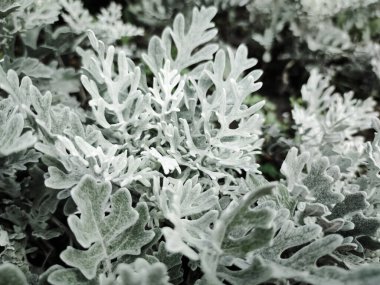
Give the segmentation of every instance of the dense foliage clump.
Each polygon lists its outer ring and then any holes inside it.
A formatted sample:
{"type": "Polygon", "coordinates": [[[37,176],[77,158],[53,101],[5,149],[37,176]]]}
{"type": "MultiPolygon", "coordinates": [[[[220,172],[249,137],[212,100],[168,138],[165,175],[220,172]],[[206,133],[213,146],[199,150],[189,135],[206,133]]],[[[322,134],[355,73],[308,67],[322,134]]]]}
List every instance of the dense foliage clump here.
{"type": "Polygon", "coordinates": [[[378,106],[380,83],[380,6],[379,0],[299,1],[199,0],[195,1],[145,0],[99,7],[77,0],[3,0],[0,7],[0,284],[76,285],[233,284],[295,284],[378,285],[380,280],[380,125],[378,106]]]}

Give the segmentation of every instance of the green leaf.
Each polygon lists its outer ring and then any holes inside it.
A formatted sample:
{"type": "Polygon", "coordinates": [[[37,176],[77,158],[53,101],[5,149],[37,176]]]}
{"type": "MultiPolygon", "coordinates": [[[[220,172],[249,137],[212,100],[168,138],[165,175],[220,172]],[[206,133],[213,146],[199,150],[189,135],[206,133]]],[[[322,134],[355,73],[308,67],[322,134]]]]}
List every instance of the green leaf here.
{"type": "Polygon", "coordinates": [[[218,264],[222,262],[223,258],[230,261],[239,258],[244,258],[253,251],[271,244],[273,236],[275,232],[274,221],[275,214],[274,210],[267,208],[254,207],[255,202],[261,197],[272,193],[272,189],[276,184],[268,184],[248,193],[238,203],[231,203],[221,216],[215,223],[210,240],[212,246],[202,248],[200,253],[201,265],[204,275],[205,284],[223,284],[219,281],[218,276],[224,268],[218,264]]]}
{"type": "Polygon", "coordinates": [[[100,263],[104,263],[105,269],[108,273],[112,272],[112,265],[111,260],[126,255],[139,255],[142,247],[153,239],[154,235],[153,231],[146,231],[145,226],[149,219],[147,207],[145,203],[138,203],[136,209],[132,208],[132,202],[130,194],[128,190],[123,188],[111,195],[111,186],[109,182],[99,183],[91,176],[85,176],[80,182],[72,191],[72,198],[77,205],[80,217],[74,214],[69,216],[68,223],[77,240],[85,250],[79,250],[69,246],[61,255],[62,260],[67,264],[79,269],[84,276],[88,279],[95,278],[98,267],[100,263]]]}
{"type": "Polygon", "coordinates": [[[178,14],[174,20],[173,29],[167,28],[163,31],[161,38],[155,37],[149,42],[148,53],[141,56],[155,76],[163,67],[166,60],[170,60],[170,66],[179,72],[193,65],[198,64],[206,60],[210,60],[218,48],[216,44],[207,43],[214,38],[217,33],[215,26],[211,21],[214,17],[217,11],[214,7],[202,8],[200,9],[194,8],[192,12],[192,18],[191,22],[185,30],[185,19],[183,14],[178,14]],[[172,43],[174,43],[177,53],[174,59],[172,56],[172,43]]]}
{"type": "Polygon", "coordinates": [[[9,115],[4,112],[0,111],[0,157],[4,156],[24,150],[34,145],[36,141],[36,136],[35,138],[30,130],[22,134],[24,127],[24,120],[21,114],[14,113],[9,115]]]}
{"type": "Polygon", "coordinates": [[[13,61],[7,68],[12,69],[16,71],[18,75],[23,74],[30,77],[35,78],[41,78],[48,79],[52,77],[55,71],[55,70],[45,65],[38,60],[38,59],[26,57],[21,57],[23,58],[18,58],[13,61]]]}
{"type": "Polygon", "coordinates": [[[198,259],[197,253],[189,246],[197,246],[204,241],[204,237],[209,231],[210,224],[214,222],[217,215],[217,211],[212,209],[217,207],[218,199],[212,188],[205,191],[199,183],[197,184],[198,176],[194,176],[193,179],[186,180],[185,184],[182,179],[170,179],[164,178],[162,187],[160,186],[158,177],[154,179],[154,183],[153,192],[159,208],[166,219],[167,219],[173,224],[174,228],[166,227],[161,228],[166,241],[166,248],[172,252],[179,252],[194,260],[198,259]]]}
{"type": "Polygon", "coordinates": [[[180,284],[183,280],[182,258],[182,255],[177,253],[170,253],[166,250],[164,242],[160,242],[158,249],[158,251],[153,253],[153,256],[157,258],[160,262],[166,265],[169,277],[170,277],[170,282],[174,284],[180,284]]]}
{"type": "Polygon", "coordinates": [[[21,0],[17,1],[13,0],[2,0],[0,3],[0,17],[5,17],[7,16],[18,9],[23,5],[27,4],[31,2],[31,0],[21,0]]]}
{"type": "Polygon", "coordinates": [[[302,171],[310,157],[309,153],[303,153],[298,156],[298,149],[294,147],[289,150],[280,170],[283,175],[287,178],[287,184],[289,191],[293,190],[295,185],[300,182],[300,176],[302,172],[302,171]]]}
{"type": "Polygon", "coordinates": [[[358,236],[364,236],[362,235],[371,236],[377,236],[378,232],[380,228],[380,219],[377,217],[366,217],[363,213],[359,212],[352,217],[352,221],[355,225],[355,228],[351,230],[341,233],[345,235],[345,236],[349,235],[358,236]]]}
{"type": "Polygon", "coordinates": [[[99,285],[99,284],[96,279],[90,280],[89,280],[77,269],[69,268],[71,269],[59,269],[55,270],[49,275],[47,281],[48,279],[49,284],[56,285],[99,285]]]}
{"type": "Polygon", "coordinates": [[[9,263],[5,263],[5,264],[0,265],[0,285],[26,285],[28,284],[26,278],[23,273],[18,267],[14,265],[9,263]]]}
{"type": "Polygon", "coordinates": [[[159,262],[151,264],[139,257],[136,261],[131,264],[119,264],[116,271],[118,275],[118,280],[113,284],[118,285],[170,285],[166,267],[164,264],[159,262]]]}
{"type": "Polygon", "coordinates": [[[310,191],[316,199],[316,203],[317,202],[328,205],[335,204],[344,200],[344,196],[340,193],[333,191],[333,186],[334,182],[340,178],[339,167],[335,166],[329,168],[329,163],[328,158],[324,157],[312,162],[311,168],[309,172],[306,177],[302,180],[305,186],[307,186],[310,191]]]}
{"type": "Polygon", "coordinates": [[[49,276],[54,272],[58,270],[63,269],[64,268],[60,265],[54,265],[50,267],[47,270],[41,274],[38,279],[38,285],[50,285],[54,283],[50,282],[52,283],[48,282],[48,280],[49,276]]]}
{"type": "Polygon", "coordinates": [[[223,254],[236,256],[237,257],[243,257],[248,253],[269,243],[274,234],[274,230],[272,224],[275,214],[271,209],[265,208],[250,208],[254,200],[250,197],[255,197],[255,195],[247,195],[234,212],[226,218],[220,218],[226,224],[226,229],[221,247],[223,254]]]}
{"type": "MultiPolygon", "coordinates": [[[[354,270],[348,271],[334,267],[328,267],[320,269],[319,275],[322,275],[325,279],[329,278],[331,280],[335,279],[334,282],[329,284],[346,285],[378,285],[380,278],[380,271],[377,265],[370,265],[368,266],[362,266],[354,270]]],[[[322,281],[318,284],[327,284],[322,281]]]]}
{"type": "Polygon", "coordinates": [[[347,194],[342,202],[336,204],[331,211],[331,215],[327,216],[327,218],[331,220],[337,218],[341,218],[351,213],[357,212],[358,211],[363,210],[369,207],[369,203],[366,200],[367,196],[365,192],[356,192],[358,193],[347,194]]]}
{"type": "Polygon", "coordinates": [[[316,225],[308,225],[300,227],[295,227],[291,221],[287,221],[281,228],[280,232],[276,235],[271,244],[250,253],[248,260],[249,265],[241,270],[232,271],[224,267],[219,275],[233,284],[243,284],[256,285],[274,278],[278,280],[294,279],[315,284],[322,284],[313,282],[313,280],[320,277],[313,272],[317,269],[315,263],[321,257],[332,252],[341,244],[342,238],[337,235],[332,235],[318,239],[318,237],[321,232],[321,228],[316,225]],[[292,255],[288,258],[282,256],[287,249],[295,248],[292,255]],[[311,243],[299,249],[297,248],[306,243],[311,243]]]}

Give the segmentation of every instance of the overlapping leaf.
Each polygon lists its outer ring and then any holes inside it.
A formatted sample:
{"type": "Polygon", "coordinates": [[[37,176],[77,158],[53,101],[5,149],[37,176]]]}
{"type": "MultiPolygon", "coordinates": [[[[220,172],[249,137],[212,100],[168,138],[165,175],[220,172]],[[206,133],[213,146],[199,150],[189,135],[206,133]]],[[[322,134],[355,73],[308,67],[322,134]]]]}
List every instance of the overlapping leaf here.
{"type": "Polygon", "coordinates": [[[62,260],[69,265],[79,269],[84,276],[88,279],[95,278],[100,263],[103,263],[104,271],[110,273],[112,272],[112,265],[111,260],[126,255],[138,255],[142,247],[150,241],[154,235],[152,231],[146,231],[145,228],[148,218],[148,214],[146,205],[142,203],[137,205],[136,209],[132,208],[130,195],[127,189],[120,189],[111,196],[111,187],[109,183],[99,183],[93,178],[89,176],[85,176],[77,187],[72,190],[72,197],[77,205],[80,217],[74,214],[68,217],[68,222],[70,227],[79,243],[86,250],[80,250],[69,246],[61,255],[62,260]]]}

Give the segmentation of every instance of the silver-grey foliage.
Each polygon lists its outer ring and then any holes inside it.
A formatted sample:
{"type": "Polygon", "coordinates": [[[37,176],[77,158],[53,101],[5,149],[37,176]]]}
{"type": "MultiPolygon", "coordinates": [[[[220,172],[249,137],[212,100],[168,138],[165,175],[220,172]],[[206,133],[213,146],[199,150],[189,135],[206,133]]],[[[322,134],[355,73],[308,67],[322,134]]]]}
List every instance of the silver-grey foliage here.
{"type": "MultiPolygon", "coordinates": [[[[154,36],[141,56],[134,49],[116,47],[115,41],[140,35],[144,30],[122,22],[121,6],[112,4],[93,18],[78,0],[44,1],[25,0],[14,3],[6,1],[0,4],[2,61],[0,68],[0,189],[1,199],[0,252],[0,284],[107,285],[182,284],[184,269],[200,272],[194,284],[261,284],[267,282],[278,284],[379,284],[380,216],[380,123],[373,99],[356,99],[351,91],[340,95],[330,83],[330,76],[315,68],[300,91],[303,97],[294,104],[292,112],[295,136],[280,169],[283,178],[271,183],[262,176],[258,158],[264,143],[264,100],[247,106],[246,101],[263,86],[259,81],[262,71],[254,68],[259,61],[249,57],[248,46],[224,47],[217,43],[217,32],[213,20],[218,10],[214,7],[193,8],[190,19],[179,12],[171,26],[164,29],[160,37],[154,36]],[[59,256],[64,266],[50,263],[49,256],[54,250],[47,241],[60,237],[65,243],[59,256]],[[81,71],[62,66],[62,56],[75,50],[80,57],[81,71]],[[41,267],[37,268],[28,258],[40,250],[46,255],[41,267]],[[32,56],[45,52],[50,55],[53,50],[57,58],[47,64],[32,56]],[[17,36],[26,49],[21,57],[14,53],[17,36]],[[360,131],[376,130],[374,140],[369,143],[360,131]],[[87,96],[81,103],[70,96],[70,92],[87,96]],[[54,27],[60,14],[65,24],[58,28],[54,27]],[[40,46],[42,29],[44,44],[40,46]],[[31,237],[35,243],[26,244],[31,237]]],[[[339,1],[338,5],[323,0],[324,5],[300,0],[303,13],[311,13],[306,31],[298,31],[292,10],[283,12],[275,3],[288,1],[214,1],[219,7],[244,6],[253,14],[262,11],[279,13],[276,22],[262,34],[254,34],[253,38],[269,50],[276,34],[286,23],[293,22],[292,32],[306,38],[309,48],[337,53],[351,48],[349,38],[336,28],[327,38],[324,33],[332,24],[330,20],[318,24],[314,33],[304,35],[318,17],[327,18],[353,6],[353,1],[339,1]]],[[[359,8],[372,5],[374,1],[360,1],[359,8]]],[[[374,71],[380,61],[373,55],[374,71]]]]}

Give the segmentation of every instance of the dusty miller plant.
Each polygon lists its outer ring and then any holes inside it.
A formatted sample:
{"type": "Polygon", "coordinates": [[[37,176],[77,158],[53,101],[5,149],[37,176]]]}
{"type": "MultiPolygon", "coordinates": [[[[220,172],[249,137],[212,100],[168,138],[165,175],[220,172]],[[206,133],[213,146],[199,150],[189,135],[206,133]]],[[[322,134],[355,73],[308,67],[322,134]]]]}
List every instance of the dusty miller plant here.
{"type": "MultiPolygon", "coordinates": [[[[260,171],[259,158],[264,142],[264,100],[247,105],[247,100],[263,86],[259,80],[263,72],[255,67],[259,60],[249,57],[247,45],[241,44],[235,48],[218,45],[214,18],[218,10],[214,7],[193,8],[190,19],[179,13],[171,25],[150,39],[147,49],[135,58],[133,49],[116,45],[118,40],[139,35],[144,30],[122,22],[121,6],[112,4],[94,17],[77,1],[20,1],[3,1],[0,7],[2,46],[0,76],[0,284],[104,285],[161,284],[348,284],[379,284],[380,215],[380,123],[374,99],[356,99],[353,92],[343,93],[335,92],[329,76],[314,68],[300,91],[302,96],[294,105],[292,116],[295,136],[280,169],[282,176],[278,181],[268,181],[260,171]],[[65,66],[63,59],[75,51],[81,66],[79,70],[65,66]],[[361,132],[375,130],[373,141],[369,140],[361,132]],[[64,25],[55,25],[61,15],[64,25]]],[[[379,67],[376,55],[372,55],[374,70],[379,67]]],[[[247,1],[231,1],[230,5],[245,5],[247,1]]],[[[320,6],[323,16],[330,10],[320,6]]],[[[336,6],[331,13],[347,8],[336,6]]]]}

